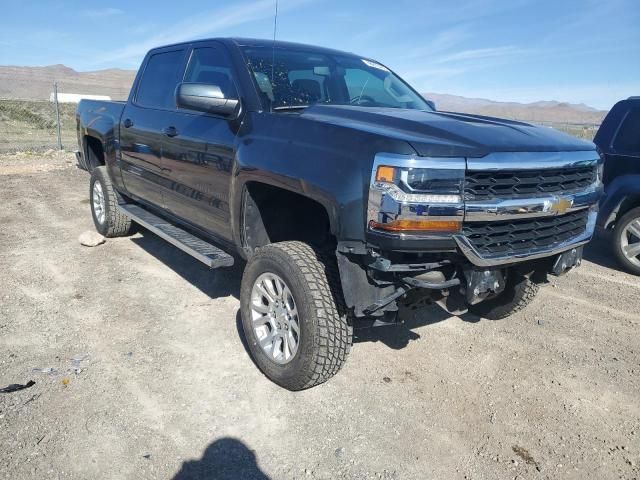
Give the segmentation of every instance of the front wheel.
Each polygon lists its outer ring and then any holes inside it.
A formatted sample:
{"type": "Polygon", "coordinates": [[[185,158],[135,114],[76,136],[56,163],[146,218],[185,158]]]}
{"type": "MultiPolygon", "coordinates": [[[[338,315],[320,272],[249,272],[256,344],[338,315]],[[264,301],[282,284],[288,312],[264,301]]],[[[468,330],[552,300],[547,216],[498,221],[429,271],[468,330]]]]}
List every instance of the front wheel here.
{"type": "Polygon", "coordinates": [[[342,304],[339,286],[335,284],[335,259],[322,257],[319,252],[307,244],[295,240],[267,245],[258,249],[249,261],[243,274],[240,297],[243,330],[252,356],[256,364],[266,376],[279,385],[290,390],[301,390],[323,383],[337,373],[345,361],[352,342],[352,328],[348,323],[342,304]]]}
{"type": "Polygon", "coordinates": [[[537,294],[539,289],[539,285],[527,276],[516,272],[510,272],[507,278],[504,291],[495,297],[483,301],[475,305],[469,306],[469,311],[479,316],[492,320],[498,320],[506,318],[521,310],[531,303],[537,294]]]}
{"type": "Polygon", "coordinates": [[[614,253],[620,263],[627,271],[636,275],[640,275],[640,207],[631,210],[624,215],[616,224],[613,237],[614,242],[613,247],[614,253]]]}

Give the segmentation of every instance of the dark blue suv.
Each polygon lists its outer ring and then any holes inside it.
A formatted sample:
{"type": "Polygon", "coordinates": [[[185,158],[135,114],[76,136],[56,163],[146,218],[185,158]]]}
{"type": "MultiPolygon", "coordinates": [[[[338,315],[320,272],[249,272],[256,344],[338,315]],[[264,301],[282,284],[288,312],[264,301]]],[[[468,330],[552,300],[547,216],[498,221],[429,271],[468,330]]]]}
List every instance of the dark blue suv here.
{"type": "Polygon", "coordinates": [[[640,276],[640,97],[631,97],[617,103],[608,114],[596,135],[594,141],[605,158],[603,181],[605,186],[605,195],[601,202],[598,224],[602,228],[613,230],[613,251],[624,268],[630,272],[640,276]]]}

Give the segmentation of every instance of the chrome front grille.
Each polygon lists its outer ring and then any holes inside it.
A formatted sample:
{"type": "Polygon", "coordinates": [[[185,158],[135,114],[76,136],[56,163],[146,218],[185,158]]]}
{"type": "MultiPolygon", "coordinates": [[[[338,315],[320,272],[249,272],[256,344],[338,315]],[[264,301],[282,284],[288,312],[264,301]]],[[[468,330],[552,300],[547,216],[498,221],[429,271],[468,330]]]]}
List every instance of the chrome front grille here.
{"type": "Polygon", "coordinates": [[[467,172],[465,179],[465,200],[470,201],[476,200],[509,199],[547,195],[560,194],[564,195],[582,190],[589,187],[596,181],[597,171],[594,165],[572,168],[528,170],[472,171],[467,172]]]}
{"type": "Polygon", "coordinates": [[[515,255],[542,249],[552,248],[561,244],[566,241],[584,234],[587,228],[588,216],[588,208],[563,215],[501,221],[479,222],[468,222],[463,225],[462,233],[480,255],[489,257],[497,255],[506,256],[515,255]]]}

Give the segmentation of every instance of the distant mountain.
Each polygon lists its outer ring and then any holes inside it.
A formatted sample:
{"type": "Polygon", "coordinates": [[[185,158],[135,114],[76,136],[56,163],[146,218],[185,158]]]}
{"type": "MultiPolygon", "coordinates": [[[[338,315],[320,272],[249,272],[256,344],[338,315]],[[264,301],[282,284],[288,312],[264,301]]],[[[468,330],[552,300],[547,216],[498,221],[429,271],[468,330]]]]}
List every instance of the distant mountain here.
{"type": "MultiPolygon", "coordinates": [[[[116,100],[126,99],[137,72],[130,70],[110,69],[86,72],[78,72],[64,65],[59,64],[42,67],[0,66],[0,98],[14,98],[40,100],[48,100],[53,88],[53,82],[58,81],[58,92],[103,95],[107,95],[116,100]]],[[[470,98],[446,94],[424,93],[425,97],[435,101],[437,109],[538,122],[573,123],[600,123],[606,113],[583,104],[572,104],[555,101],[542,101],[526,104],[511,102],[499,102],[486,99],[470,98]]]]}
{"type": "Polygon", "coordinates": [[[50,94],[53,90],[53,82],[58,81],[58,91],[62,93],[73,93],[107,95],[116,100],[126,99],[135,76],[135,71],[116,69],[111,69],[87,72],[78,72],[64,65],[52,65],[43,67],[0,66],[0,98],[13,98],[37,100],[49,100],[50,94]]]}
{"type": "Polygon", "coordinates": [[[532,103],[501,102],[477,98],[469,98],[447,94],[429,93],[424,93],[423,96],[434,101],[438,110],[461,112],[535,122],[563,123],[600,124],[607,112],[596,109],[584,104],[573,104],[555,101],[540,101],[532,103]]]}

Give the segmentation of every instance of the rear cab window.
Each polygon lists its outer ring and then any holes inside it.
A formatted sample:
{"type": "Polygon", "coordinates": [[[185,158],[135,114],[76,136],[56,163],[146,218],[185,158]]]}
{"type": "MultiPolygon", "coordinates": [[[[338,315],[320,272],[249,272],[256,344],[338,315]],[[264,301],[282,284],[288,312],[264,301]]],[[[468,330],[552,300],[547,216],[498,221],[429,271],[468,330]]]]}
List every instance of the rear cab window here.
{"type": "Polygon", "coordinates": [[[148,60],[138,86],[135,103],[140,106],[150,108],[172,110],[176,109],[175,96],[175,90],[181,78],[185,53],[185,48],[166,51],[162,51],[151,55],[148,60]]]}

